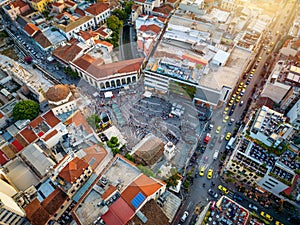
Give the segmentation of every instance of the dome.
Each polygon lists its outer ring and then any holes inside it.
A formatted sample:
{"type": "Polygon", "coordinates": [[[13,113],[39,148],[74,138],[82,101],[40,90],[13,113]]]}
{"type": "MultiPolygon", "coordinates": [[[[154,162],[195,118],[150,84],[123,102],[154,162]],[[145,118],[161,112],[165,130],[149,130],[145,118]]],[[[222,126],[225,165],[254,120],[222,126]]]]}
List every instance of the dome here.
{"type": "Polygon", "coordinates": [[[59,84],[57,85],[55,85],[49,88],[46,94],[47,99],[50,101],[57,102],[66,99],[70,92],[70,90],[68,86],[67,85],[59,84]]]}

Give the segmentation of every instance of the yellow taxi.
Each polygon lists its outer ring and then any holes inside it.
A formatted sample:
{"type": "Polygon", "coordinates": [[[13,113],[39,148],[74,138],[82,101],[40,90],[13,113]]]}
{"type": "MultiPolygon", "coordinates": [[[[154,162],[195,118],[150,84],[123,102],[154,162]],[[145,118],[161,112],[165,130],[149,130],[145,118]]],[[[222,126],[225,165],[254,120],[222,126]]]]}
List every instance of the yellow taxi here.
{"type": "Polygon", "coordinates": [[[204,166],[201,166],[199,171],[199,175],[202,176],[204,176],[205,168],[204,166]]]}
{"type": "Polygon", "coordinates": [[[229,117],[230,116],[225,116],[223,120],[223,123],[226,123],[228,121],[229,117]]]}
{"type": "Polygon", "coordinates": [[[220,134],[221,127],[222,126],[218,126],[216,130],[217,135],[219,132],[220,134]]]}
{"type": "Polygon", "coordinates": [[[229,107],[225,107],[224,112],[222,112],[226,115],[228,113],[229,107]]]}
{"type": "Polygon", "coordinates": [[[270,221],[273,221],[273,217],[263,211],[261,211],[260,215],[266,219],[270,221]]]}
{"type": "Polygon", "coordinates": [[[257,60],[257,62],[260,62],[262,58],[260,55],[257,60]]]}
{"type": "Polygon", "coordinates": [[[229,131],[226,135],[225,140],[227,140],[228,141],[231,137],[231,133],[229,131]]]}
{"type": "Polygon", "coordinates": [[[212,179],[213,175],[213,170],[211,169],[209,169],[207,174],[207,178],[210,179],[212,179]]]}
{"type": "Polygon", "coordinates": [[[218,188],[219,190],[226,194],[230,193],[229,192],[229,190],[225,187],[221,185],[219,185],[218,188]]]}

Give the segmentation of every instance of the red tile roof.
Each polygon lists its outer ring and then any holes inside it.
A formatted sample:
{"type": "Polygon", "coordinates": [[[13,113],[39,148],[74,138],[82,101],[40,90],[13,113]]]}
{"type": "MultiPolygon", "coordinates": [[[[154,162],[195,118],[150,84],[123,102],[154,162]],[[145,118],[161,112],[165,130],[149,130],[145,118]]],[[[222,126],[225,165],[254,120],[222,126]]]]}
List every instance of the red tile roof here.
{"type": "Polygon", "coordinates": [[[142,193],[145,197],[146,196],[144,192],[141,189],[141,188],[133,183],[132,183],[122,192],[121,196],[134,211],[135,209],[135,208],[131,203],[131,202],[138,193],[142,193]]]}
{"type": "Polygon", "coordinates": [[[40,116],[38,116],[38,117],[34,119],[34,120],[29,123],[29,126],[33,128],[34,128],[41,124],[43,120],[44,119],[40,116]]]}
{"type": "Polygon", "coordinates": [[[103,30],[107,29],[105,27],[101,27],[94,31],[95,32],[97,33],[104,38],[108,36],[109,34],[103,30]]]}
{"type": "Polygon", "coordinates": [[[97,144],[96,144],[82,150],[83,151],[85,152],[85,156],[81,158],[86,162],[89,163],[93,170],[97,169],[96,168],[102,161],[106,156],[108,154],[106,150],[102,147],[97,144]],[[90,164],[91,161],[93,161],[93,164],[90,164]]]}
{"type": "MultiPolygon", "coordinates": [[[[135,59],[125,60],[107,64],[100,64],[96,61],[89,66],[86,70],[88,73],[92,75],[95,79],[99,79],[109,77],[122,73],[128,73],[135,72],[139,71],[144,60],[144,58],[137,58],[135,59]]],[[[81,68],[81,65],[75,61],[74,60],[74,64],[81,68]]]]}
{"type": "Polygon", "coordinates": [[[161,17],[156,17],[157,19],[164,23],[166,19],[167,18],[161,17]]]}
{"type": "Polygon", "coordinates": [[[56,189],[41,203],[39,202],[37,198],[36,198],[24,208],[25,212],[26,212],[26,216],[30,221],[32,225],[38,225],[47,224],[48,221],[51,215],[53,215],[59,210],[61,206],[66,200],[67,199],[67,195],[62,191],[60,189],[56,189]]]}
{"type": "Polygon", "coordinates": [[[163,186],[164,182],[160,181],[162,183],[158,183],[160,182],[154,180],[143,174],[142,174],[134,181],[134,185],[135,184],[144,192],[146,196],[150,196],[154,194],[156,192],[163,186]]]}
{"type": "Polygon", "coordinates": [[[59,7],[65,4],[63,3],[56,2],[52,3],[52,6],[57,7],[59,7]]]}
{"type": "Polygon", "coordinates": [[[39,28],[35,25],[31,23],[27,23],[24,28],[23,28],[25,32],[31,36],[35,36],[33,35],[37,34],[35,33],[39,31],[39,28]]]}
{"type": "Polygon", "coordinates": [[[17,0],[13,2],[11,2],[11,6],[12,4],[15,8],[20,7],[21,8],[27,5],[26,3],[21,0],[17,0]]]}
{"type": "Polygon", "coordinates": [[[113,203],[110,207],[108,212],[103,215],[102,218],[104,221],[106,225],[123,225],[127,223],[134,215],[135,213],[124,200],[125,199],[119,198],[118,200],[113,203]]]}
{"type": "MultiPolygon", "coordinates": [[[[96,61],[96,59],[87,54],[84,55],[75,60],[74,63],[84,70],[87,70],[90,65],[96,61]]],[[[104,63],[103,59],[102,61],[102,65],[104,63]]]]}
{"type": "Polygon", "coordinates": [[[86,41],[92,38],[94,37],[91,35],[92,34],[87,31],[79,31],[79,35],[86,41]]]}
{"type": "Polygon", "coordinates": [[[47,224],[48,221],[50,217],[49,213],[42,207],[41,207],[40,203],[37,198],[36,198],[24,208],[24,209],[26,213],[26,217],[28,218],[32,225],[36,225],[47,224]]]}
{"type": "Polygon", "coordinates": [[[151,31],[157,34],[160,32],[161,28],[158,26],[154,24],[149,25],[147,26],[147,30],[145,31],[151,31]]]}
{"type": "Polygon", "coordinates": [[[82,50],[82,48],[75,44],[68,45],[67,43],[67,45],[58,47],[53,51],[53,55],[57,58],[63,61],[68,64],[68,63],[72,61],[79,55],[82,50]]]}
{"type": "Polygon", "coordinates": [[[43,48],[45,49],[51,46],[51,43],[48,39],[41,31],[37,31],[33,36],[34,40],[43,48]]]}
{"type": "Polygon", "coordinates": [[[167,0],[167,2],[171,3],[175,3],[180,0],[167,0]]]}
{"type": "Polygon", "coordinates": [[[22,143],[21,145],[17,139],[15,139],[12,143],[12,144],[15,148],[17,151],[18,152],[20,152],[24,147],[23,145],[22,147],[22,143]]]}
{"type": "Polygon", "coordinates": [[[57,134],[59,132],[55,129],[52,131],[43,138],[44,141],[47,141],[57,134]]]}
{"type": "Polygon", "coordinates": [[[67,200],[68,196],[61,190],[57,188],[57,189],[54,190],[41,204],[50,215],[54,215],[64,202],[67,200]]]}
{"type": "Polygon", "coordinates": [[[52,110],[50,110],[42,116],[47,124],[52,128],[56,126],[59,122],[60,124],[60,120],[53,114],[52,110]]]}
{"type": "Polygon", "coordinates": [[[100,3],[96,3],[92,5],[86,9],[84,10],[87,12],[95,16],[99,15],[100,14],[109,9],[109,5],[108,3],[104,3],[98,2],[100,3]]]}
{"type": "Polygon", "coordinates": [[[76,3],[72,1],[68,0],[66,0],[65,3],[67,5],[72,7],[76,5],[76,3]]]}
{"type": "Polygon", "coordinates": [[[68,182],[71,183],[75,182],[89,165],[83,160],[76,157],[71,161],[60,171],[59,176],[59,177],[68,182]]]}
{"type": "Polygon", "coordinates": [[[154,24],[153,24],[146,26],[147,25],[142,25],[139,30],[144,32],[151,31],[157,34],[160,32],[161,28],[158,26],[154,24]]]}
{"type": "Polygon", "coordinates": [[[24,128],[20,133],[21,135],[25,140],[28,144],[29,144],[33,142],[38,139],[38,136],[34,133],[32,129],[30,129],[28,127],[24,128]]]}
{"type": "Polygon", "coordinates": [[[3,166],[9,159],[0,149],[0,165],[2,165],[3,166]]]}
{"type": "Polygon", "coordinates": [[[69,117],[65,122],[66,125],[72,124],[72,123],[77,127],[81,125],[82,125],[87,133],[90,134],[93,132],[89,125],[88,124],[85,118],[81,112],[82,111],[78,111],[76,112],[69,117]]]}
{"type": "Polygon", "coordinates": [[[85,11],[82,10],[78,8],[77,7],[74,11],[75,13],[83,17],[84,15],[85,17],[85,11]]]}
{"type": "Polygon", "coordinates": [[[98,40],[96,43],[109,47],[113,47],[113,44],[110,43],[106,41],[102,41],[98,40]]]}
{"type": "Polygon", "coordinates": [[[101,198],[104,200],[107,200],[105,199],[109,197],[117,190],[115,186],[111,185],[110,185],[108,189],[102,194],[101,198]]]}
{"type": "Polygon", "coordinates": [[[161,13],[165,15],[169,15],[170,13],[173,9],[174,8],[170,5],[166,4],[164,5],[163,5],[160,7],[156,7],[152,10],[155,12],[161,13]]]}

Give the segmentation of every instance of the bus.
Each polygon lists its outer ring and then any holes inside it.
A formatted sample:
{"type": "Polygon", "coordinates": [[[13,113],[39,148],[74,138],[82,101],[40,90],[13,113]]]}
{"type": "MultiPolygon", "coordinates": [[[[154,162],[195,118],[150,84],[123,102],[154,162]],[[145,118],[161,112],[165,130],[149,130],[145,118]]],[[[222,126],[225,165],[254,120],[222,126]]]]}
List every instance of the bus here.
{"type": "Polygon", "coordinates": [[[235,137],[231,137],[229,141],[226,146],[227,151],[228,150],[232,149],[234,141],[235,141],[235,137]]]}

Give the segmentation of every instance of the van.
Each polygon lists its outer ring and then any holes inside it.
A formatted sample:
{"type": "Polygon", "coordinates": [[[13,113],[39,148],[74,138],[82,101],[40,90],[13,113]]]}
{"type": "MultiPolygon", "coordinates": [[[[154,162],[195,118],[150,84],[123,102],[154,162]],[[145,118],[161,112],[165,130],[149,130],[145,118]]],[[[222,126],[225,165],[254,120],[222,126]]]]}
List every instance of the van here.
{"type": "Polygon", "coordinates": [[[213,160],[216,160],[218,157],[218,153],[220,152],[216,151],[213,156],[213,160]]]}

